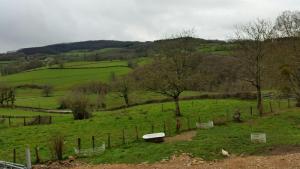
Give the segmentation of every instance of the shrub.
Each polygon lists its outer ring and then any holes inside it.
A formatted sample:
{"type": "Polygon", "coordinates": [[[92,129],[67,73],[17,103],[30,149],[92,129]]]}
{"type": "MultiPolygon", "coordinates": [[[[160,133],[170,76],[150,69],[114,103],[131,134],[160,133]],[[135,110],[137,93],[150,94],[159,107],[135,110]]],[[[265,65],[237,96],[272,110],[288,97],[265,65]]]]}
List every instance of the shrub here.
{"type": "Polygon", "coordinates": [[[60,133],[56,133],[55,136],[54,134],[50,140],[50,150],[52,154],[53,157],[58,160],[63,160],[64,143],[64,136],[60,133]]]}
{"type": "Polygon", "coordinates": [[[77,92],[73,92],[63,99],[63,102],[67,108],[71,109],[73,113],[74,120],[78,120],[87,119],[91,117],[91,113],[88,111],[90,104],[88,97],[81,93],[77,92]]]}

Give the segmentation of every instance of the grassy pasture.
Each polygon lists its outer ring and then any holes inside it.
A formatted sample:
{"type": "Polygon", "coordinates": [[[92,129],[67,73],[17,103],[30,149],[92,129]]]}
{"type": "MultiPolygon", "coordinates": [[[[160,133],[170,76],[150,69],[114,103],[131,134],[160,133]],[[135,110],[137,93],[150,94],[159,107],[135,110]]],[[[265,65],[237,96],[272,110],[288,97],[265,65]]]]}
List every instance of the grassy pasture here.
{"type": "MultiPolygon", "coordinates": [[[[112,61],[102,61],[98,62],[94,61],[86,61],[72,62],[68,62],[64,64],[64,68],[97,68],[114,67],[120,66],[121,67],[127,66],[127,62],[126,61],[114,60],[112,61]]],[[[58,65],[57,65],[53,67],[58,67],[58,65]]]]}
{"type": "Polygon", "coordinates": [[[96,69],[98,68],[92,69],[46,69],[35,71],[20,73],[1,77],[0,80],[1,82],[5,82],[9,84],[15,85],[22,84],[49,84],[54,86],[56,90],[66,90],[70,87],[74,85],[94,80],[108,81],[111,74],[113,71],[117,75],[123,75],[129,73],[130,69],[126,67],[110,67],[112,68],[100,69],[96,69]]]}
{"type": "MultiPolygon", "coordinates": [[[[256,111],[254,112],[255,116],[251,117],[249,111],[250,106],[256,106],[254,101],[228,100],[204,100],[182,101],[181,106],[183,114],[181,118],[182,128],[187,129],[187,120],[189,117],[191,126],[195,124],[199,117],[202,122],[222,117],[230,120],[234,111],[239,108],[242,113],[242,117],[245,122],[241,123],[228,122],[226,125],[218,126],[209,130],[198,130],[197,136],[190,142],[180,142],[157,144],[139,142],[135,142],[135,126],[138,126],[139,132],[139,136],[151,132],[153,124],[155,132],[163,131],[163,122],[166,121],[167,129],[167,134],[175,135],[174,103],[163,103],[164,110],[162,113],[162,104],[153,104],[133,107],[128,109],[109,112],[98,112],[94,113],[94,117],[88,120],[76,121],[71,121],[71,115],[63,115],[62,121],[51,125],[31,126],[9,128],[5,127],[1,129],[0,136],[0,159],[12,160],[12,149],[16,148],[19,155],[18,158],[19,163],[24,161],[24,156],[21,156],[26,145],[30,145],[30,147],[39,146],[42,160],[47,160],[51,158],[49,150],[49,140],[53,134],[60,132],[65,135],[65,144],[66,156],[74,154],[73,147],[76,147],[76,141],[79,136],[82,140],[82,148],[91,148],[91,136],[95,136],[97,145],[107,140],[107,133],[111,133],[112,146],[121,145],[122,141],[122,130],[125,129],[127,144],[107,150],[104,154],[100,156],[83,159],[89,162],[99,163],[100,162],[120,162],[135,163],[148,161],[153,162],[168,157],[177,152],[188,152],[206,159],[221,158],[219,150],[223,148],[227,150],[231,153],[244,154],[260,153],[269,147],[284,145],[294,145],[299,143],[300,135],[298,126],[300,122],[299,109],[287,109],[287,102],[281,102],[281,112],[277,115],[270,115],[265,117],[259,118],[256,111]],[[267,144],[252,144],[249,139],[250,133],[255,131],[267,133],[268,140],[267,144]]],[[[265,104],[268,113],[268,100],[265,104]]],[[[2,114],[8,111],[1,109],[2,114]]],[[[274,103],[274,109],[278,109],[274,103]]],[[[18,112],[22,114],[27,112],[18,112]]]]}
{"type": "Polygon", "coordinates": [[[217,44],[214,43],[210,44],[202,44],[198,49],[199,52],[201,53],[217,55],[224,55],[224,56],[232,54],[231,53],[232,49],[234,46],[230,44],[217,44]]]}

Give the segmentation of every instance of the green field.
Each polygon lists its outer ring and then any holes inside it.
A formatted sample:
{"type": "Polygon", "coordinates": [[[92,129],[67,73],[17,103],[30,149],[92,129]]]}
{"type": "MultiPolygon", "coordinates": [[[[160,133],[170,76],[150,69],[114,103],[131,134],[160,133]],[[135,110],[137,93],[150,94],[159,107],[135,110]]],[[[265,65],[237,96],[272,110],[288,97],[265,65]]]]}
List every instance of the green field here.
{"type": "MultiPolygon", "coordinates": [[[[99,62],[91,61],[72,62],[68,62],[64,64],[64,68],[98,68],[114,67],[118,67],[118,66],[122,67],[127,66],[127,62],[118,60],[113,60],[115,61],[103,61],[99,62]]],[[[53,67],[57,67],[59,66],[55,66],[53,67]]]]}
{"type": "MultiPolygon", "coordinates": [[[[276,115],[270,115],[260,118],[255,110],[255,115],[251,117],[249,111],[250,106],[256,106],[254,101],[229,100],[204,100],[182,101],[181,106],[183,114],[181,118],[182,130],[188,129],[188,118],[191,127],[195,126],[196,121],[200,120],[204,122],[218,118],[222,118],[228,120],[227,125],[217,126],[213,129],[205,130],[197,130],[197,135],[192,141],[188,142],[183,141],[171,143],[155,144],[135,141],[135,126],[137,126],[139,131],[139,136],[151,132],[153,124],[155,132],[163,131],[163,125],[165,120],[167,128],[167,134],[171,135],[175,135],[174,103],[163,103],[163,113],[162,110],[162,104],[154,104],[139,106],[121,110],[109,112],[95,112],[93,118],[87,120],[77,121],[73,121],[70,115],[55,115],[60,116],[53,120],[54,124],[48,125],[17,127],[8,127],[2,124],[0,135],[0,158],[11,161],[13,148],[16,148],[18,153],[18,162],[24,162],[24,148],[28,145],[32,148],[39,145],[42,160],[47,160],[51,159],[51,155],[49,151],[49,140],[53,134],[62,133],[65,135],[65,157],[74,154],[73,149],[76,145],[77,138],[81,138],[83,148],[91,148],[91,137],[95,136],[97,145],[107,141],[107,133],[111,133],[112,149],[106,151],[103,155],[84,159],[83,160],[94,163],[105,162],[117,162],[136,163],[148,161],[153,162],[169,157],[174,153],[185,152],[210,160],[217,158],[221,158],[220,151],[223,148],[234,154],[253,154],[261,153],[270,147],[284,145],[294,145],[299,144],[300,135],[298,126],[300,121],[299,109],[294,108],[287,109],[287,102],[281,102],[281,107],[280,112],[276,102],[273,102],[273,109],[280,113],[276,115]],[[266,144],[255,144],[251,143],[249,138],[251,132],[266,132],[268,141],[266,144]],[[235,123],[231,121],[231,116],[236,109],[240,109],[244,123],[235,123]],[[122,130],[125,129],[126,141],[126,145],[122,145],[122,130]]],[[[12,110],[8,109],[1,109],[1,114],[39,114],[39,113],[12,110]]],[[[268,107],[269,102],[265,102],[266,112],[270,111],[268,107]]]]}
{"type": "MultiPolygon", "coordinates": [[[[97,61],[89,62],[85,61],[77,62],[67,62],[64,66],[65,69],[49,69],[45,67],[21,73],[0,77],[0,82],[2,82],[13,85],[32,84],[44,85],[49,84],[54,86],[54,91],[51,97],[43,97],[40,89],[17,89],[16,94],[16,105],[21,106],[51,109],[55,109],[59,107],[59,102],[60,98],[69,93],[73,86],[91,81],[99,81],[108,82],[108,81],[113,71],[116,76],[124,75],[128,73],[131,69],[127,67],[127,61],[114,60],[112,61],[103,61],[95,62],[97,61]],[[69,68],[77,68],[75,69],[68,69],[69,68]]],[[[166,98],[162,95],[143,91],[135,91],[130,94],[130,103],[140,103],[149,100],[166,98]]],[[[123,99],[114,93],[109,93],[106,97],[107,108],[118,107],[124,105],[123,99]]],[[[152,61],[148,58],[139,58],[135,60],[139,65],[143,65],[152,61]]],[[[181,95],[184,96],[199,95],[199,92],[187,91],[181,95]]],[[[94,102],[96,97],[90,94],[91,101],[94,102]]]]}
{"type": "Polygon", "coordinates": [[[113,68],[101,69],[72,69],[46,69],[34,71],[15,74],[1,77],[0,81],[14,85],[25,84],[49,84],[54,86],[58,90],[65,90],[77,84],[78,84],[94,80],[108,81],[111,74],[113,71],[117,75],[123,75],[128,73],[130,69],[126,67],[111,67],[113,68]]]}

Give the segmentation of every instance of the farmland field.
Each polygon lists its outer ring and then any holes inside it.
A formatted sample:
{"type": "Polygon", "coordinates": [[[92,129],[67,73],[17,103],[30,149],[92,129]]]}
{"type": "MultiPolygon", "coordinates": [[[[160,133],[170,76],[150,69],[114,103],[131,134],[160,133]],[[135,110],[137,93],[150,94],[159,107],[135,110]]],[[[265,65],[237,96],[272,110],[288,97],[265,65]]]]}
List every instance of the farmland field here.
{"type": "Polygon", "coordinates": [[[111,74],[113,71],[117,75],[123,75],[128,73],[130,69],[125,67],[114,67],[107,69],[77,69],[73,70],[69,69],[46,69],[28,72],[20,73],[12,75],[1,77],[1,82],[9,83],[13,85],[26,84],[49,84],[54,86],[58,90],[64,90],[73,85],[94,80],[108,81],[111,74]]]}
{"type": "MultiPolygon", "coordinates": [[[[269,147],[278,146],[282,144],[293,145],[297,145],[300,138],[299,130],[296,125],[299,121],[298,108],[287,109],[287,102],[281,102],[281,111],[276,105],[277,102],[273,101],[274,107],[279,114],[275,116],[271,115],[259,119],[255,111],[254,116],[250,116],[249,110],[250,106],[255,106],[255,101],[228,100],[204,100],[182,101],[181,104],[183,115],[181,118],[182,131],[188,129],[188,118],[191,129],[199,119],[203,122],[220,118],[227,120],[226,124],[207,130],[197,130],[197,136],[190,142],[179,142],[159,144],[136,142],[135,126],[137,126],[139,131],[139,136],[151,132],[153,124],[155,132],[163,131],[163,125],[166,121],[167,134],[171,135],[175,134],[175,121],[173,110],[175,105],[171,102],[162,104],[152,104],[114,111],[108,112],[95,112],[93,118],[87,120],[75,121],[71,120],[71,115],[58,115],[51,125],[8,127],[2,126],[0,134],[0,157],[9,161],[12,157],[12,149],[16,148],[18,152],[22,153],[27,144],[33,148],[39,145],[42,160],[49,160],[51,157],[48,144],[53,134],[62,133],[65,137],[65,157],[74,154],[73,149],[76,145],[77,138],[81,138],[83,148],[89,148],[91,145],[91,137],[95,136],[97,145],[107,142],[107,133],[111,133],[111,143],[113,147],[102,155],[98,157],[94,157],[82,160],[96,163],[103,162],[117,162],[136,163],[148,161],[152,162],[166,158],[177,152],[187,152],[206,159],[222,158],[219,152],[222,147],[235,154],[246,153],[246,154],[261,153],[269,147]],[[249,139],[251,132],[267,132],[268,140],[267,144],[252,144],[249,139]],[[242,114],[243,123],[235,123],[231,121],[231,117],[238,108],[242,114]],[[122,130],[125,129],[126,137],[126,145],[122,145],[122,130]]],[[[1,115],[22,114],[42,114],[32,112],[9,110],[11,109],[1,109],[1,115]]],[[[23,162],[24,156],[19,155],[18,161],[23,162]]],[[[269,102],[266,102],[266,108],[269,102]]]]}

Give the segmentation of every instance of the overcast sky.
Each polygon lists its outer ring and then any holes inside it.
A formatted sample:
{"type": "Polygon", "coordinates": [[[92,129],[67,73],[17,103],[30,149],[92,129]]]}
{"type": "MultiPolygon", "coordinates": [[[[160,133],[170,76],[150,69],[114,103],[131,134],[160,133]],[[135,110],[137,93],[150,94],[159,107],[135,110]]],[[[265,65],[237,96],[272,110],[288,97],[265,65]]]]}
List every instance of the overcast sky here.
{"type": "Polygon", "coordinates": [[[158,39],[185,29],[194,29],[197,36],[202,38],[213,39],[227,39],[231,38],[235,25],[245,23],[257,18],[257,17],[273,19],[284,10],[295,10],[300,8],[300,0],[0,0],[0,52],[22,48],[26,47],[46,45],[55,43],[105,39],[110,40],[132,40],[145,41],[158,39]]]}

